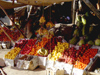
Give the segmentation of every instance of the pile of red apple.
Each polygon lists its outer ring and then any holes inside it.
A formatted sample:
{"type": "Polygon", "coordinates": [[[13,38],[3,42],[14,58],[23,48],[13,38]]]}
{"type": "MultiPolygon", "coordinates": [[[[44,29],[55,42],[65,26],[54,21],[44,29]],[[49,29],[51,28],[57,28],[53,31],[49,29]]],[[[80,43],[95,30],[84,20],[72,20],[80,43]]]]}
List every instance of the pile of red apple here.
{"type": "MultiPolygon", "coordinates": [[[[21,35],[19,31],[18,30],[14,31],[10,30],[5,27],[3,27],[3,28],[10,37],[15,41],[17,41],[17,40],[20,36],[21,35]]],[[[10,41],[10,40],[6,35],[4,32],[1,32],[0,35],[0,41],[10,41]]],[[[24,31],[22,30],[21,30],[22,32],[24,31]]],[[[0,30],[1,31],[1,28],[0,30]]]]}
{"type": "Polygon", "coordinates": [[[29,40],[23,39],[21,40],[19,40],[19,41],[15,43],[15,47],[18,47],[22,49],[27,42],[29,40]]]}
{"type": "Polygon", "coordinates": [[[52,37],[52,38],[48,40],[48,41],[44,47],[45,49],[49,50],[50,53],[50,50],[53,50],[57,44],[57,42],[62,42],[62,38],[60,37],[52,37]]]}
{"type": "Polygon", "coordinates": [[[21,54],[29,54],[34,46],[37,40],[38,39],[32,39],[28,40],[28,41],[25,45],[21,51],[21,54]]]}
{"type": "MultiPolygon", "coordinates": [[[[76,60],[78,60],[82,55],[83,57],[83,54],[86,50],[90,48],[90,45],[87,44],[83,45],[80,47],[79,48],[77,51],[75,47],[68,48],[70,49],[64,51],[61,58],[63,58],[65,62],[71,64],[75,64],[76,60]]],[[[58,60],[61,61],[61,59],[58,60]]]]}

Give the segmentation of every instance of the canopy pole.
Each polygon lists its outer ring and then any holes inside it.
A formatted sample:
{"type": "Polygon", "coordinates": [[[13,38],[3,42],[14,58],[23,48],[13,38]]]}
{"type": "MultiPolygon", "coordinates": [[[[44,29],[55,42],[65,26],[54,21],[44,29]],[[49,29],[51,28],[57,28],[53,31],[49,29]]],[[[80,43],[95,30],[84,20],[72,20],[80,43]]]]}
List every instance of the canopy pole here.
{"type": "Polygon", "coordinates": [[[30,11],[29,9],[27,20],[29,18],[32,11],[33,6],[31,5],[30,9],[29,7],[30,11]]]}
{"type": "Polygon", "coordinates": [[[76,4],[75,6],[76,2],[75,4],[76,0],[73,0],[73,12],[72,23],[75,24],[75,12],[76,14],[75,10],[76,4]]]}
{"type": "Polygon", "coordinates": [[[25,39],[26,37],[20,30],[15,24],[16,23],[13,23],[13,22],[7,13],[4,8],[0,5],[0,7],[6,15],[11,21],[18,31],[24,36],[25,39]]]}
{"type": "Polygon", "coordinates": [[[12,38],[8,35],[1,25],[0,26],[0,27],[2,30],[6,35],[12,42],[15,46],[15,43],[12,38]]]}
{"type": "Polygon", "coordinates": [[[89,0],[83,0],[84,3],[94,12],[96,16],[100,19],[100,15],[99,11],[95,8],[89,0]]]}

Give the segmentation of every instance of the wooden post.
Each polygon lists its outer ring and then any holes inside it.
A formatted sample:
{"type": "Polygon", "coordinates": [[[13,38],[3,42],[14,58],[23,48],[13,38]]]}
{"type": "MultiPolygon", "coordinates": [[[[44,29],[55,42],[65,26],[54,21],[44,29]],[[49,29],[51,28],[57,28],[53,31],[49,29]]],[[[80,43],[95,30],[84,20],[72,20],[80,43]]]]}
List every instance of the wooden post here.
{"type": "Polygon", "coordinates": [[[1,25],[0,26],[0,27],[2,30],[6,35],[12,42],[15,46],[15,43],[12,38],[8,35],[1,25]]]}
{"type": "Polygon", "coordinates": [[[14,0],[13,1],[12,5],[13,4],[14,6],[14,0]]]}
{"type": "Polygon", "coordinates": [[[76,5],[77,7],[76,2],[78,0],[73,0],[73,12],[72,23],[75,24],[75,20],[76,10],[76,5]]]}
{"type": "Polygon", "coordinates": [[[75,24],[75,0],[73,0],[73,12],[72,23],[75,24]]]}
{"type": "Polygon", "coordinates": [[[99,10],[100,12],[100,0],[98,0],[97,6],[97,10],[99,10]]]}
{"type": "Polygon", "coordinates": [[[29,7],[28,17],[26,18],[29,18],[32,11],[33,6],[31,5],[30,9],[29,7]]]}
{"type": "Polygon", "coordinates": [[[71,12],[72,24],[73,22],[73,0],[71,3],[71,12]]]}
{"type": "Polygon", "coordinates": [[[83,0],[84,3],[94,12],[96,16],[100,19],[100,13],[98,11],[92,4],[89,0],[83,0]]]}

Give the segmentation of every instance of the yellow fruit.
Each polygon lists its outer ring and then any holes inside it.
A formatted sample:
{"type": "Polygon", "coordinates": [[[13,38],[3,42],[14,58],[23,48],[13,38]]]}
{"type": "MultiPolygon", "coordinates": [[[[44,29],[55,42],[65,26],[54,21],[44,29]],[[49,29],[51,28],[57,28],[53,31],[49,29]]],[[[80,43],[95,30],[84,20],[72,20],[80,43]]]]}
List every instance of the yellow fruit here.
{"type": "Polygon", "coordinates": [[[57,52],[57,56],[60,56],[63,55],[59,52],[58,54],[57,52]]]}
{"type": "Polygon", "coordinates": [[[46,21],[44,16],[41,16],[39,22],[41,23],[45,23],[46,21]]]}
{"type": "Polygon", "coordinates": [[[13,59],[17,56],[21,49],[17,47],[16,47],[13,49],[5,55],[5,58],[9,59],[13,59]]]}
{"type": "Polygon", "coordinates": [[[54,61],[58,59],[59,59],[59,58],[62,54],[62,52],[65,52],[63,51],[69,48],[69,44],[67,43],[65,43],[57,42],[57,46],[54,47],[56,48],[52,51],[51,56],[49,59],[52,58],[50,59],[54,61]]]}

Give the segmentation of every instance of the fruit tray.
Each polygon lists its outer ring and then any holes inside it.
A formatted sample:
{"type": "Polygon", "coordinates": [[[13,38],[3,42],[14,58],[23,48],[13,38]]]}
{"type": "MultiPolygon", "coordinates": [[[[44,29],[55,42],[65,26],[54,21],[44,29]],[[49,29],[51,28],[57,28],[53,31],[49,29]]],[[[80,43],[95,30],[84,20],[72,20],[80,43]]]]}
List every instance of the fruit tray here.
{"type": "Polygon", "coordinates": [[[22,49],[28,41],[30,39],[24,38],[26,39],[21,39],[15,42],[14,48],[15,47],[20,47],[22,49]]]}
{"type": "Polygon", "coordinates": [[[85,69],[84,73],[86,74],[95,75],[100,75],[100,72],[97,72],[96,69],[99,68],[100,68],[100,56],[97,55],[95,58],[96,59],[91,60],[89,64],[85,69]]]}
{"type": "Polygon", "coordinates": [[[29,54],[32,49],[33,46],[36,44],[37,41],[38,41],[36,38],[34,41],[33,39],[26,39],[28,41],[23,45],[23,47],[21,48],[20,54],[29,54]],[[36,40],[36,41],[35,41],[36,40]]]}
{"type": "Polygon", "coordinates": [[[98,49],[98,53],[100,53],[100,46],[96,46],[94,45],[90,48],[94,48],[98,49]]]}

